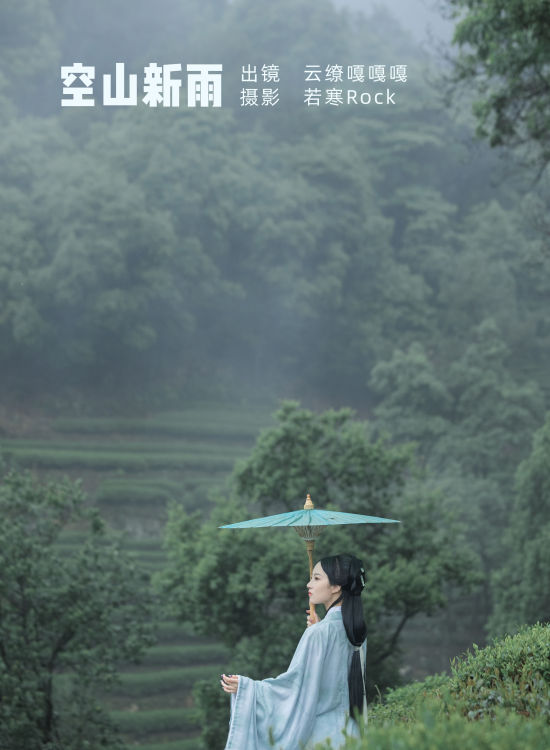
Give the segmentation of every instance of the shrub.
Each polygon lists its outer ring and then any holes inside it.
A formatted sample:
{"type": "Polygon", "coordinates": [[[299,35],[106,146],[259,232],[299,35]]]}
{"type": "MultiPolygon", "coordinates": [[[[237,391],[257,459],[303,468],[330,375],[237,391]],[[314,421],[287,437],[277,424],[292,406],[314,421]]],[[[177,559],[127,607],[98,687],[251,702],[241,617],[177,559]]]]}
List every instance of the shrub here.
{"type": "MultiPolygon", "coordinates": [[[[456,714],[446,719],[434,712],[425,709],[420,719],[411,724],[401,724],[390,726],[370,726],[361,739],[347,739],[344,750],[515,750],[548,750],[549,742],[549,729],[545,721],[540,718],[530,721],[520,716],[502,713],[495,722],[487,718],[474,722],[465,721],[463,717],[456,714]]],[[[330,744],[318,744],[314,750],[329,750],[330,744]]]]}
{"type": "Polygon", "coordinates": [[[478,718],[487,713],[492,714],[497,706],[531,717],[540,714],[550,719],[550,625],[537,624],[530,627],[524,626],[516,635],[494,640],[491,646],[481,649],[474,644],[473,653],[469,652],[464,658],[453,660],[451,688],[461,706],[461,710],[470,718],[478,718]]]}
{"type": "Polygon", "coordinates": [[[423,682],[416,681],[402,687],[388,690],[383,701],[369,705],[369,724],[384,724],[410,721],[415,718],[420,707],[431,699],[439,698],[444,691],[449,689],[450,677],[444,673],[427,677],[423,682]]]}
{"type": "Polygon", "coordinates": [[[550,626],[538,624],[531,627],[524,627],[516,635],[494,640],[493,644],[483,649],[473,646],[473,651],[452,662],[452,676],[437,675],[388,692],[383,703],[370,706],[368,732],[359,740],[348,740],[345,747],[350,750],[460,750],[464,748],[482,748],[486,750],[544,750],[550,746],[550,695],[550,626]]]}

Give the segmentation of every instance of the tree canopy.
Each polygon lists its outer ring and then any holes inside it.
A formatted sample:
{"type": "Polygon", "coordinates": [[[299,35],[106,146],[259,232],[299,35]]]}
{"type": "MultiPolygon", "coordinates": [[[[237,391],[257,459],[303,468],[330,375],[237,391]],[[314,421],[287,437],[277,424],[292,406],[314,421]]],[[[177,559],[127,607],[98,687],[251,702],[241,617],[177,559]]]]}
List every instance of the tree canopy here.
{"type": "Polygon", "coordinates": [[[153,600],[146,577],[108,538],[103,524],[97,516],[83,511],[80,486],[68,482],[46,485],[37,483],[27,474],[7,472],[0,483],[0,566],[2,573],[0,580],[0,747],[30,750],[80,750],[119,746],[115,730],[99,700],[99,690],[108,689],[117,678],[117,666],[126,660],[137,660],[152,640],[153,622],[153,600]],[[61,532],[76,521],[84,522],[87,515],[89,529],[78,552],[67,555],[57,543],[61,532]]]}
{"type": "Polygon", "coordinates": [[[477,133],[488,139],[491,145],[524,146],[529,159],[535,162],[541,172],[550,160],[550,6],[547,0],[447,0],[453,16],[457,20],[453,41],[461,48],[455,63],[454,80],[474,88],[476,95],[473,111],[477,121],[477,133]]]}
{"type": "Polygon", "coordinates": [[[167,546],[170,562],[162,582],[178,618],[191,622],[198,630],[223,640],[232,650],[231,670],[259,677],[285,670],[304,625],[305,591],[308,575],[304,544],[291,529],[219,530],[220,525],[288,508],[299,509],[309,489],[317,506],[400,519],[400,525],[372,524],[326,528],[316,544],[316,558],[346,550],[364,559],[368,579],[365,612],[369,636],[369,694],[396,679],[400,633],[408,621],[418,613],[432,614],[444,605],[449,585],[467,589],[478,579],[475,557],[461,541],[463,531],[442,510],[440,496],[425,492],[415,483],[410,452],[391,447],[382,439],[374,439],[365,423],[355,421],[348,410],[318,414],[288,402],[276,415],[279,424],[263,433],[248,461],[235,471],[235,487],[229,497],[220,497],[209,521],[203,524],[198,514],[190,515],[174,507],[167,528],[167,546]]]}
{"type": "Polygon", "coordinates": [[[517,468],[514,502],[511,509],[508,528],[503,542],[508,553],[506,561],[494,574],[495,584],[495,609],[490,621],[492,631],[498,633],[515,631],[521,624],[550,621],[550,415],[545,423],[535,434],[530,455],[517,468]]]}
{"type": "MultiPolygon", "coordinates": [[[[92,410],[102,396],[117,405],[186,404],[197,398],[293,397],[319,409],[350,404],[371,421],[358,423],[348,411],[314,413],[286,405],[276,428],[262,437],[249,461],[236,471],[231,499],[219,500],[214,523],[289,508],[309,490],[317,502],[408,520],[396,530],[358,536],[328,531],[318,546],[366,548],[372,577],[369,605],[371,649],[384,657],[371,670],[381,686],[395,679],[398,627],[418,612],[433,612],[462,580],[455,564],[456,540],[482,558],[486,583],[481,600],[468,609],[484,618],[491,609],[491,573],[508,560],[510,543],[502,537],[514,504],[513,476],[548,408],[550,260],[532,217],[545,207],[522,176],[511,180],[485,141],[471,148],[471,122],[464,110],[456,117],[441,105],[430,62],[389,16],[340,13],[327,1],[291,0],[268,4],[239,0],[124,0],[91,5],[83,0],[9,0],[0,6],[0,202],[0,376],[5,394],[47,402],[92,410]],[[108,73],[118,57],[134,72],[152,60],[186,63],[199,57],[225,63],[223,109],[101,108],[86,112],[61,109],[58,65],[81,59],[108,73]],[[314,111],[302,102],[305,63],[408,62],[408,75],[395,108],[327,107],[314,111]],[[239,70],[242,64],[281,64],[281,107],[239,108],[239,70]],[[455,514],[463,524],[445,553],[441,544],[455,514]],[[414,441],[422,475],[401,443],[414,441]]],[[[478,89],[476,114],[486,141],[527,149],[540,168],[548,159],[548,4],[538,0],[452,0],[446,5],[457,12],[457,81],[478,89]]],[[[181,561],[187,559],[199,582],[190,586],[202,628],[212,627],[203,589],[230,590],[254,627],[235,653],[250,669],[283,664],[303,622],[298,616],[266,625],[266,640],[282,627],[290,635],[279,653],[254,639],[261,626],[251,604],[257,592],[252,574],[241,569],[231,533],[214,554],[198,521],[175,512],[172,530],[182,534],[173,592],[192,575],[181,561]],[[236,573],[228,582],[217,573],[226,555],[236,573]]],[[[252,537],[243,555],[267,587],[263,607],[283,581],[269,573],[281,556],[300,552],[298,540],[274,539],[271,554],[252,537]]],[[[238,641],[229,605],[224,605],[219,633],[238,641]]],[[[299,605],[299,595],[281,588],[289,612],[299,605]]],[[[532,575],[544,553],[537,545],[526,575],[532,575]]],[[[516,512],[527,514],[527,500],[516,512]]]]}

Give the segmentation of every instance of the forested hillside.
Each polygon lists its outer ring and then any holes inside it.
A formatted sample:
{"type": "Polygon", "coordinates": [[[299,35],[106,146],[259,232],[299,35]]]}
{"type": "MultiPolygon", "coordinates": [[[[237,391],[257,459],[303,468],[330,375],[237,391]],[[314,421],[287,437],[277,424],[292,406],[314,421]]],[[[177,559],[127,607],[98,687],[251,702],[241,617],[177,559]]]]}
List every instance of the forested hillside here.
{"type": "MultiPolygon", "coordinates": [[[[381,517],[394,501],[414,530],[410,550],[420,550],[422,512],[429,514],[435,550],[446,533],[466,563],[461,573],[446,557],[430,591],[399,630],[381,685],[447,668],[449,658],[473,643],[549,617],[549,530],[550,269],[545,97],[525,121],[509,110],[519,92],[479,104],[471,81],[484,63],[487,76],[510,73],[500,57],[506,23],[492,36],[490,11],[461,25],[457,41],[475,46],[477,24],[484,23],[493,58],[481,44],[478,58],[463,58],[453,81],[445,62],[426,53],[382,7],[361,13],[322,1],[185,0],[133,1],[4,0],[0,8],[0,444],[3,459],[43,477],[81,476],[91,499],[112,524],[153,543],[158,571],[169,500],[176,502],[170,528],[192,523],[185,514],[200,507],[202,524],[225,507],[257,515],[281,508],[283,487],[299,503],[310,490],[344,510],[363,500],[381,517]],[[135,74],[153,63],[223,63],[223,106],[188,107],[185,72],[179,107],[147,106],[141,90],[136,106],[103,106],[99,81],[122,61],[135,74]],[[368,79],[354,88],[395,93],[395,105],[305,104],[304,69],[314,64],[321,67],[363,65],[368,79]],[[387,476],[388,494],[372,495],[372,475],[342,466],[346,429],[407,458],[396,489],[387,476]],[[257,436],[281,400],[291,398],[312,410],[293,422],[286,461],[270,463],[257,436]],[[61,67],[78,62],[96,69],[95,107],[62,107],[61,67]],[[279,66],[277,106],[242,106],[242,88],[261,84],[243,83],[244,66],[279,66]],[[315,443],[317,432],[303,426],[317,414],[327,434],[304,459],[294,446],[315,443]],[[200,403],[191,431],[170,433],[171,420],[200,403]],[[527,170],[510,148],[531,154],[528,144],[537,144],[538,162],[527,170]],[[369,65],[389,68],[386,81],[368,80],[369,65]],[[355,410],[329,429],[331,409],[355,410]],[[390,65],[406,66],[405,80],[389,80],[390,65]],[[467,87],[458,100],[443,95],[462,81],[467,87]],[[496,151],[473,135],[477,133],[509,149],[496,151]],[[259,491],[276,476],[278,485],[265,498],[259,491]],[[322,474],[326,466],[338,467],[338,477],[322,474]],[[292,482],[283,472],[296,459],[292,482]]],[[[530,22],[543,40],[532,52],[539,73],[550,60],[545,22],[537,1],[530,21],[518,15],[522,43],[531,38],[530,22]]],[[[382,614],[394,630],[402,620],[393,601],[382,614]]],[[[372,597],[373,631],[380,626],[383,605],[372,597]]],[[[318,84],[322,90],[353,86],[326,80],[318,84]]],[[[449,0],[447,10],[465,10],[461,0],[449,0]]],[[[392,555],[372,552],[372,566],[392,555]]],[[[333,541],[362,544],[352,536],[333,541]]],[[[270,663],[285,663],[279,651],[270,663]]]]}

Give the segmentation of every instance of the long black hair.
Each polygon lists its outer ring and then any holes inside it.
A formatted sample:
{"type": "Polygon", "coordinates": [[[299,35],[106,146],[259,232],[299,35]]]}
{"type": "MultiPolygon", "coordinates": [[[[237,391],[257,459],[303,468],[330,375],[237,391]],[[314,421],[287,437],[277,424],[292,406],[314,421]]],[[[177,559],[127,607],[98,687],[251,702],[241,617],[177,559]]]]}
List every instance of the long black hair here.
{"type": "MultiPolygon", "coordinates": [[[[356,647],[360,646],[366,638],[366,628],[360,596],[365,584],[364,569],[361,560],[351,555],[344,554],[322,558],[320,564],[327,576],[331,585],[341,585],[341,595],[332,603],[331,607],[341,602],[343,622],[348,639],[352,645],[356,647]]],[[[348,680],[350,707],[350,715],[361,714],[363,709],[363,699],[365,687],[365,676],[362,672],[360,654],[359,650],[354,650],[348,674],[348,680]]]]}

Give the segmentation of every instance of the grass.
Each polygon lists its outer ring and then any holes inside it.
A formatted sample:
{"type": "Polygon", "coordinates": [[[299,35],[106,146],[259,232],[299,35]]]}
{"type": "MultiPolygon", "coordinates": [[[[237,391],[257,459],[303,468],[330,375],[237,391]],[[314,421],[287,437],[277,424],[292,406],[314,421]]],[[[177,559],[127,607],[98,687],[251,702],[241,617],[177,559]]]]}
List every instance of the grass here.
{"type": "Polygon", "coordinates": [[[220,672],[219,665],[207,664],[168,669],[158,671],[136,672],[122,673],[121,678],[121,684],[114,687],[113,695],[123,695],[129,698],[138,698],[142,696],[150,696],[168,693],[172,691],[191,690],[196,681],[203,679],[214,679],[220,672]]]}
{"type": "Polygon", "coordinates": [[[125,444],[124,450],[90,451],[84,449],[60,450],[45,448],[14,447],[5,452],[5,457],[15,459],[20,466],[38,469],[84,469],[98,471],[107,471],[120,469],[131,472],[152,471],[161,469],[186,470],[210,472],[230,472],[234,463],[233,459],[216,454],[195,454],[177,452],[165,453],[130,452],[125,444]]]}
{"type": "Polygon", "coordinates": [[[168,666],[172,667],[179,666],[191,666],[198,663],[203,664],[218,664],[223,662],[228,659],[228,651],[223,645],[217,644],[202,644],[190,643],[183,645],[161,645],[153,647],[149,649],[143,662],[144,666],[168,666]]]}
{"type": "Polygon", "coordinates": [[[132,696],[117,695],[104,696],[104,702],[111,711],[129,711],[178,710],[182,708],[190,706],[190,692],[187,688],[180,691],[174,690],[167,693],[160,693],[156,695],[149,695],[136,697],[132,696]]]}
{"type": "Polygon", "coordinates": [[[196,736],[172,741],[148,743],[144,744],[136,744],[128,745],[128,750],[136,749],[134,750],[202,750],[202,747],[199,743],[199,735],[196,736]]]}
{"type": "MultiPolygon", "coordinates": [[[[228,444],[219,445],[213,441],[199,442],[195,440],[178,441],[174,440],[167,442],[132,440],[125,439],[121,441],[111,441],[109,450],[140,453],[169,453],[180,452],[184,454],[207,456],[223,453],[227,457],[239,457],[247,453],[247,446],[228,444]]],[[[52,450],[63,452],[77,450],[89,452],[101,452],[105,450],[106,445],[105,441],[97,442],[74,440],[65,440],[61,441],[49,440],[44,445],[44,440],[21,439],[0,439],[0,447],[7,452],[14,450],[27,450],[31,451],[52,450]]]]}
{"type": "Polygon", "coordinates": [[[176,732],[185,733],[197,730],[197,720],[195,708],[181,708],[179,709],[164,709],[141,711],[111,711],[110,716],[124,734],[135,738],[140,737],[145,737],[152,734],[159,734],[167,732],[176,732]]]}
{"type": "Polygon", "coordinates": [[[178,413],[160,414],[147,418],[57,418],[52,425],[53,429],[59,433],[94,434],[125,434],[160,435],[195,438],[202,437],[221,439],[254,439],[258,433],[270,420],[265,411],[228,410],[220,409],[211,411],[193,410],[178,413]]]}
{"type": "Polygon", "coordinates": [[[174,643],[180,642],[184,638],[193,638],[193,642],[197,643],[204,642],[207,640],[195,634],[192,627],[189,623],[181,623],[171,620],[160,621],[157,631],[159,639],[163,644],[174,643]]]}
{"type": "Polygon", "coordinates": [[[195,492],[200,491],[205,492],[223,485],[223,479],[214,477],[209,476],[197,478],[186,478],[180,482],[165,480],[156,481],[152,480],[130,479],[114,479],[103,481],[95,492],[95,501],[100,504],[118,505],[131,504],[143,505],[161,503],[165,504],[173,499],[177,500],[186,499],[191,505],[196,501],[195,492]]]}

